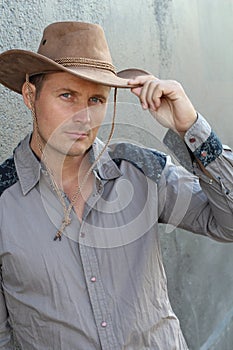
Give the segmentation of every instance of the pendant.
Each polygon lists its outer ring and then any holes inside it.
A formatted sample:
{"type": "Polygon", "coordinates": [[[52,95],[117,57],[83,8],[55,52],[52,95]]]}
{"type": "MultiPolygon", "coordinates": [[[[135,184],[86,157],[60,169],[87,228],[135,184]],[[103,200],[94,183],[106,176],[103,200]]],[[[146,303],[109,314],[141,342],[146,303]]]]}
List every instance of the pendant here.
{"type": "Polygon", "coordinates": [[[61,240],[62,236],[61,238],[62,234],[61,231],[57,231],[56,236],[55,234],[54,240],[55,242],[58,238],[59,240],[60,242],[61,240]]]}

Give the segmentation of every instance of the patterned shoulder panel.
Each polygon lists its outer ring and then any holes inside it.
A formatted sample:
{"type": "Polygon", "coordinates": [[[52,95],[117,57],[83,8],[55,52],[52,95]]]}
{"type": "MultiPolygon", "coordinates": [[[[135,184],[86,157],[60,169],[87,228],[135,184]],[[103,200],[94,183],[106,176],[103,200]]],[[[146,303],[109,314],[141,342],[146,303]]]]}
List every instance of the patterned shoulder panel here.
{"type": "Polygon", "coordinates": [[[114,146],[113,150],[109,152],[110,156],[117,165],[120,165],[121,160],[125,160],[129,162],[135,166],[135,167],[141,171],[147,176],[157,183],[159,181],[162,172],[166,164],[167,156],[163,153],[157,151],[153,149],[143,148],[133,144],[127,143],[119,143],[114,146]]]}
{"type": "Polygon", "coordinates": [[[18,178],[17,174],[13,157],[12,157],[3,162],[0,166],[0,197],[4,191],[18,181],[18,178]]]}

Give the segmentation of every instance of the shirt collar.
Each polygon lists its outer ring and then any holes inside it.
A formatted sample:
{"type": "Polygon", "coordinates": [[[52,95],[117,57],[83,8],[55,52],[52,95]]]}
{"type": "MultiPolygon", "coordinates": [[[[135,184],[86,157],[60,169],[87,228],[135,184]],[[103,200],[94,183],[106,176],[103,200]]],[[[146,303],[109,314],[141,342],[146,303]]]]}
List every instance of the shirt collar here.
{"type": "MultiPolygon", "coordinates": [[[[116,164],[112,159],[109,154],[109,148],[107,147],[98,161],[96,166],[94,170],[98,173],[99,177],[104,180],[110,180],[121,176],[123,174],[122,173],[116,164]]],[[[96,138],[89,152],[90,162],[93,163],[95,159],[97,159],[102,150],[105,146],[105,145],[100,139],[96,138]]]]}
{"type": "MultiPolygon", "coordinates": [[[[27,135],[24,140],[22,140],[15,150],[14,153],[14,157],[17,173],[22,190],[23,194],[25,195],[39,182],[41,174],[41,164],[33,152],[30,146],[30,141],[31,135],[27,135]]],[[[95,166],[94,171],[102,180],[110,180],[118,177],[122,175],[121,171],[116,164],[111,158],[108,152],[108,147],[102,155],[95,166]]],[[[97,138],[96,138],[92,146],[89,151],[89,156],[92,164],[97,158],[104,146],[104,143],[97,138]]]]}
{"type": "Polygon", "coordinates": [[[29,144],[30,142],[31,135],[27,135],[24,140],[22,140],[15,150],[14,153],[14,157],[17,173],[22,190],[24,195],[26,195],[38,182],[40,178],[41,163],[38,160],[32,150],[29,144]]]}

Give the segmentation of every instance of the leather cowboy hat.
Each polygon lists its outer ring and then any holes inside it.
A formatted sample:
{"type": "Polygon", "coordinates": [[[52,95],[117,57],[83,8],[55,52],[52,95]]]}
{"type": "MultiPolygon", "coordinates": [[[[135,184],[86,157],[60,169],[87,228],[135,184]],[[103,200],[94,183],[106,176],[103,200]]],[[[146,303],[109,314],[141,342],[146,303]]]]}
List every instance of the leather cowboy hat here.
{"type": "Polygon", "coordinates": [[[22,86],[25,81],[26,73],[30,76],[42,73],[49,73],[62,71],[67,72],[84,79],[112,87],[129,88],[133,86],[128,85],[128,80],[139,75],[150,74],[143,70],[134,68],[124,70],[116,74],[115,68],[112,63],[111,55],[108,46],[103,29],[99,25],[81,22],[59,22],[51,24],[45,28],[41,42],[37,53],[29,51],[15,49],[6,51],[0,55],[0,82],[7,87],[16,92],[21,93],[22,86]]]}

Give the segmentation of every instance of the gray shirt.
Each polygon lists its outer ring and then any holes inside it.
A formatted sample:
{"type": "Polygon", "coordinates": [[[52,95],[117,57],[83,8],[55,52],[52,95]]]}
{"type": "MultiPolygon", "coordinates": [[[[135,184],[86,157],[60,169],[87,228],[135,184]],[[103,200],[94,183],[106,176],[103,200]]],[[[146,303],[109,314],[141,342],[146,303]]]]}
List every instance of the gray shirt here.
{"type": "MultiPolygon", "coordinates": [[[[0,349],[13,349],[11,328],[23,350],[68,350],[141,350],[145,349],[160,350],[174,349],[181,350],[187,349],[178,320],[172,309],[168,298],[166,278],[162,261],[158,235],[158,222],[167,225],[167,231],[173,225],[222,241],[233,241],[233,199],[232,182],[233,157],[230,149],[224,149],[204,118],[200,116],[185,136],[186,145],[170,131],[166,137],[166,143],[174,150],[179,150],[179,157],[184,165],[195,172],[195,176],[182,167],[173,165],[168,156],[151,149],[145,149],[129,144],[122,143],[109,146],[94,170],[95,180],[94,189],[85,206],[82,222],[79,221],[74,211],[71,213],[72,221],[65,231],[61,241],[52,241],[63,218],[62,207],[50,183],[48,175],[30,149],[28,136],[15,151],[14,158],[1,165],[0,182],[4,191],[0,199],[0,254],[1,276],[0,311],[0,349]],[[186,157],[190,152],[200,159],[213,178],[208,177],[186,157]]],[[[97,139],[90,151],[90,158],[94,159],[104,145],[97,139]]]]}

